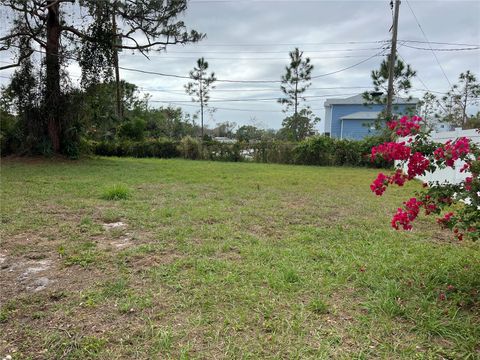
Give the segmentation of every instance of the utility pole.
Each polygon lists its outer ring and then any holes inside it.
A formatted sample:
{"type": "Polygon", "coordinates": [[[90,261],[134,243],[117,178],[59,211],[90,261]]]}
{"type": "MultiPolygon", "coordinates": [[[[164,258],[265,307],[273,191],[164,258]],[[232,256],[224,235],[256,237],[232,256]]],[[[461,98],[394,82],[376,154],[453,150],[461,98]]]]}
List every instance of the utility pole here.
{"type": "Polygon", "coordinates": [[[396,52],[398,23],[399,9],[401,1],[399,0],[395,0],[394,15],[392,30],[391,52],[389,60],[389,70],[388,87],[387,98],[386,115],[387,119],[391,119],[392,117],[393,88],[394,73],[396,58],[396,52]]]}
{"type": "Polygon", "coordinates": [[[112,17],[112,23],[114,35],[113,52],[113,59],[115,71],[116,95],[116,112],[118,117],[122,119],[123,115],[121,101],[120,77],[119,72],[119,64],[117,44],[118,39],[117,35],[116,16],[116,1],[113,6],[112,17]]]}

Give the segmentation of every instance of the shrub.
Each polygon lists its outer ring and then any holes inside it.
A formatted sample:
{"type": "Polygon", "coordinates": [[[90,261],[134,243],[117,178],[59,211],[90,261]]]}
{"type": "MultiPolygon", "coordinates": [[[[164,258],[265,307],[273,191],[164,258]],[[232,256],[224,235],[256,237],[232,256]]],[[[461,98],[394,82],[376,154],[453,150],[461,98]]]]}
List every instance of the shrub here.
{"type": "Polygon", "coordinates": [[[309,165],[333,165],[334,160],[333,158],[334,148],[336,140],[326,136],[319,136],[315,137],[309,138],[299,143],[294,149],[294,160],[296,164],[309,165]]]}
{"type": "Polygon", "coordinates": [[[105,200],[125,200],[129,198],[131,193],[130,189],[126,186],[121,184],[114,184],[103,191],[101,198],[105,200]]]}
{"type": "Polygon", "coordinates": [[[180,154],[183,158],[188,159],[194,160],[203,158],[202,157],[201,144],[198,140],[193,138],[189,136],[183,138],[178,146],[178,150],[180,154]]]}
{"type": "Polygon", "coordinates": [[[395,172],[387,175],[380,173],[370,186],[371,190],[380,197],[390,185],[402,186],[407,182],[427,173],[447,168],[455,169],[455,165],[458,159],[464,163],[460,171],[468,174],[465,179],[456,184],[442,183],[424,183],[423,191],[418,191],[415,196],[404,202],[402,207],[398,208],[391,221],[391,226],[396,229],[411,230],[413,222],[423,209],[426,215],[436,214],[438,223],[443,227],[451,229],[461,241],[464,235],[474,240],[480,240],[480,147],[465,137],[449,140],[443,144],[432,142],[423,119],[416,116],[411,117],[405,116],[398,120],[394,119],[387,123],[392,139],[396,140],[400,137],[410,136],[408,141],[386,142],[372,148],[371,153],[372,159],[379,158],[398,161],[395,172]]]}
{"type": "Polygon", "coordinates": [[[90,146],[94,154],[104,156],[120,156],[143,157],[147,157],[168,158],[177,157],[180,155],[178,150],[176,142],[166,139],[148,139],[143,141],[132,141],[128,140],[114,141],[90,142],[90,146]]]}
{"type": "Polygon", "coordinates": [[[135,119],[128,121],[119,126],[118,133],[119,137],[127,139],[136,140],[138,141],[143,139],[146,127],[146,123],[143,119],[135,118],[135,119]]]}
{"type": "Polygon", "coordinates": [[[247,160],[264,163],[298,164],[305,165],[330,166],[351,166],[392,167],[393,161],[380,158],[371,161],[369,156],[371,148],[383,142],[385,138],[379,137],[370,137],[361,141],[349,140],[341,140],[324,136],[312,137],[300,142],[294,142],[274,140],[269,140],[251,143],[223,143],[206,139],[202,144],[198,139],[187,136],[178,143],[169,139],[147,139],[140,141],[134,141],[127,139],[117,139],[112,141],[88,142],[82,146],[97,155],[107,156],[153,157],[162,158],[182,157],[186,159],[196,160],[201,159],[237,162],[247,160]]]}
{"type": "Polygon", "coordinates": [[[293,164],[294,162],[293,150],[295,147],[295,143],[283,141],[263,141],[253,145],[254,153],[254,160],[258,162],[267,163],[274,163],[293,164]]]}
{"type": "Polygon", "coordinates": [[[211,141],[204,144],[204,158],[211,160],[227,161],[234,162],[242,161],[243,158],[240,151],[246,146],[239,143],[228,144],[222,143],[215,141],[211,141]]]}

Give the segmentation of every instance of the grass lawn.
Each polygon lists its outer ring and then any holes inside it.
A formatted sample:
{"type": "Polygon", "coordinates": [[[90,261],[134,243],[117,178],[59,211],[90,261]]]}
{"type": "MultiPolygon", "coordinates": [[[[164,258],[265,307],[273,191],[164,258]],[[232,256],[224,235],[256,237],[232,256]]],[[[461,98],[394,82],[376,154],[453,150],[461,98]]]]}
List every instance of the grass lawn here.
{"type": "Polygon", "coordinates": [[[172,160],[102,158],[72,162],[64,161],[2,159],[1,171],[0,310],[0,358],[10,354],[15,359],[271,359],[399,359],[480,359],[480,243],[456,242],[451,235],[438,229],[433,219],[420,218],[413,232],[394,232],[388,223],[395,210],[419,185],[390,189],[382,199],[374,196],[368,188],[377,170],[172,160]]]}

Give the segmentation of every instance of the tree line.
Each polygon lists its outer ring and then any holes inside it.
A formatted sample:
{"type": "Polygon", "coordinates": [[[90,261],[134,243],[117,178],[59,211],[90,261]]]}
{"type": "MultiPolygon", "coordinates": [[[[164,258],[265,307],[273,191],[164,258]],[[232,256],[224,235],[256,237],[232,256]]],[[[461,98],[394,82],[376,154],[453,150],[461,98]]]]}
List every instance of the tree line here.
{"type": "MultiPolygon", "coordinates": [[[[206,138],[217,136],[235,137],[241,141],[258,141],[262,139],[274,139],[300,141],[314,134],[316,124],[320,121],[307,104],[305,93],[310,87],[314,66],[298,47],[289,53],[290,60],[281,77],[280,89],[283,95],[278,99],[285,114],[280,131],[264,130],[254,125],[246,125],[235,130],[232,122],[224,122],[211,129],[205,126],[204,114],[216,110],[208,104],[217,79],[214,72],[209,72],[209,64],[202,56],[189,74],[190,81],[185,85],[185,90],[199,106],[200,112],[191,116],[173,107],[153,108],[149,102],[149,95],[141,96],[136,85],[114,79],[119,50],[135,50],[148,57],[149,51],[163,51],[170,45],[196,43],[206,35],[190,29],[178,18],[187,10],[187,0],[167,1],[149,0],[131,1],[123,0],[107,1],[85,0],[78,3],[72,0],[0,0],[0,5],[10,11],[12,18],[10,29],[0,37],[0,51],[16,51],[16,63],[4,65],[0,69],[16,67],[8,85],[1,89],[0,111],[2,152],[33,153],[60,153],[72,156],[82,151],[82,139],[101,141],[123,138],[135,140],[163,137],[178,139],[187,136],[206,138]],[[80,87],[73,86],[65,67],[72,61],[76,61],[81,69],[80,87]],[[36,56],[39,47],[45,56],[40,62],[36,56]]],[[[467,71],[459,75],[459,80],[448,93],[438,97],[427,91],[421,103],[421,113],[427,120],[448,122],[456,126],[479,127],[479,115],[469,116],[467,110],[479,103],[480,87],[474,73],[467,71]]],[[[408,65],[397,59],[394,69],[394,91],[396,96],[408,96],[416,72],[408,65]]],[[[386,84],[388,77],[388,58],[371,75],[374,91],[364,93],[365,102],[383,103],[386,84]]]]}

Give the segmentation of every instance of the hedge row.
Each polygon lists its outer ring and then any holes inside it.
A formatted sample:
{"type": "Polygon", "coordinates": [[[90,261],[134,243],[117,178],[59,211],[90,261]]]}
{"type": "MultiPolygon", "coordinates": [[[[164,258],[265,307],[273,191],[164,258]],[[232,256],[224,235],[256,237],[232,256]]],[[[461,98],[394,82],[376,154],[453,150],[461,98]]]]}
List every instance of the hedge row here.
{"type": "Polygon", "coordinates": [[[371,162],[369,156],[372,147],[385,140],[378,137],[371,137],[361,141],[341,140],[323,136],[316,136],[298,143],[279,141],[269,141],[252,144],[243,143],[227,144],[216,142],[202,142],[189,136],[178,142],[167,139],[151,139],[138,141],[91,142],[92,152],[97,155],[108,156],[150,157],[165,158],[181,157],[194,160],[199,159],[227,161],[252,161],[266,163],[299,164],[304,165],[337,166],[364,166],[387,167],[393,165],[383,161],[371,162]]]}

